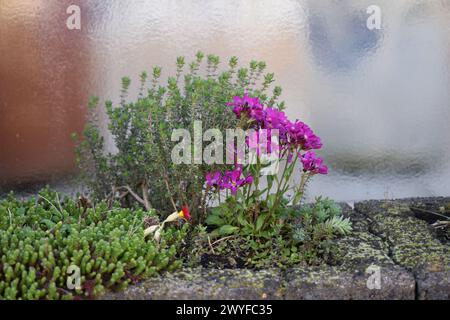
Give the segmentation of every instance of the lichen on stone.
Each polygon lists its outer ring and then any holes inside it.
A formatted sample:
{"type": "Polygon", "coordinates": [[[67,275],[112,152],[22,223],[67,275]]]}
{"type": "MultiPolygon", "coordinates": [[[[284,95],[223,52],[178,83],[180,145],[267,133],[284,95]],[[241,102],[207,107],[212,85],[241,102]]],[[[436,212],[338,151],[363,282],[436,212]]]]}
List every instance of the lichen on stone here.
{"type": "Polygon", "coordinates": [[[275,269],[254,270],[246,269],[232,269],[186,268],[173,274],[168,273],[131,287],[124,292],[106,295],[105,299],[244,299],[252,300],[263,299],[450,299],[450,246],[438,240],[434,231],[428,223],[416,217],[411,210],[412,206],[427,207],[431,202],[436,208],[449,205],[450,201],[443,204],[439,200],[417,199],[405,199],[386,201],[366,201],[355,204],[355,210],[345,206],[344,215],[351,218],[354,230],[352,234],[338,239],[334,243],[335,249],[332,254],[333,265],[306,266],[300,265],[287,270],[275,269]],[[370,266],[380,267],[381,289],[373,290],[368,287],[368,279],[370,275],[367,271],[370,266]]]}
{"type": "Polygon", "coordinates": [[[450,247],[442,243],[438,240],[434,231],[429,224],[422,220],[415,218],[411,208],[412,202],[407,200],[401,200],[397,201],[368,201],[355,205],[358,212],[362,212],[371,220],[369,229],[373,233],[385,241],[389,244],[391,257],[395,263],[412,271],[417,271],[423,269],[433,271],[445,271],[450,269],[450,247]]]}

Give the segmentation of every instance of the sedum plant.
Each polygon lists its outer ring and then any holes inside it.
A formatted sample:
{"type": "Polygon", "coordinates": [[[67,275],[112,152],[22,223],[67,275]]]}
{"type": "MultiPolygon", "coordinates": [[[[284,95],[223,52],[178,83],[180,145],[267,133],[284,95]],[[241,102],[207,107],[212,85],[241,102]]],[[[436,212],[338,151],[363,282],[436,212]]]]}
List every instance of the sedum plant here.
{"type": "Polygon", "coordinates": [[[208,55],[204,65],[205,55],[198,51],[194,60],[186,67],[185,57],[178,57],[176,63],[176,75],[168,77],[166,85],[160,82],[162,71],[160,67],[154,67],[150,76],[144,71],[140,77],[140,90],[138,98],[133,101],[127,101],[127,92],[130,86],[130,78],[122,78],[121,103],[115,106],[110,100],[105,103],[106,113],[108,117],[108,130],[111,135],[117,151],[108,153],[98,119],[98,98],[92,98],[90,104],[90,118],[82,136],[78,139],[77,158],[85,181],[97,198],[121,199],[123,205],[131,206],[136,204],[148,210],[155,208],[168,214],[187,204],[191,209],[194,222],[201,222],[205,215],[208,192],[204,192],[204,175],[210,171],[227,169],[228,165],[198,163],[184,164],[174,164],[170,155],[175,144],[170,138],[174,129],[188,129],[193,136],[194,121],[202,121],[203,130],[214,128],[222,130],[235,127],[236,121],[226,103],[234,96],[249,92],[269,105],[283,108],[283,103],[277,103],[282,89],[277,87],[269,92],[275,76],[271,73],[265,73],[266,66],[264,62],[251,61],[248,67],[239,67],[237,57],[232,57],[224,68],[220,71],[220,58],[214,55],[208,55]]]}
{"type": "Polygon", "coordinates": [[[94,206],[82,198],[79,202],[69,199],[60,199],[58,194],[49,190],[42,190],[37,198],[21,201],[11,195],[6,199],[0,201],[0,299],[57,299],[92,298],[103,293],[107,289],[120,289],[139,280],[156,274],[164,270],[174,270],[182,264],[176,257],[181,239],[185,237],[187,229],[166,229],[159,245],[152,241],[144,240],[144,221],[156,220],[152,212],[137,210],[133,212],[114,205],[111,209],[104,201],[94,206]],[[79,267],[79,287],[69,288],[67,280],[73,273],[79,267]]]}

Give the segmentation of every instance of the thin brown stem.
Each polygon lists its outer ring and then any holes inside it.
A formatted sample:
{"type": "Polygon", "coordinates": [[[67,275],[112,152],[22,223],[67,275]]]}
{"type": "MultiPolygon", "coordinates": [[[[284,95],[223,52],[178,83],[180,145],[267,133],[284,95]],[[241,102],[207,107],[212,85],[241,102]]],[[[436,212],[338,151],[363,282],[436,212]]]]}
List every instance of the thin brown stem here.
{"type": "Polygon", "coordinates": [[[221,238],[215,241],[211,244],[213,246],[220,242],[221,242],[228,239],[236,237],[236,235],[230,235],[232,236],[227,236],[223,238],[221,238]]]}
{"type": "Polygon", "coordinates": [[[148,183],[146,179],[142,184],[141,186],[142,190],[144,205],[146,209],[146,211],[150,211],[152,207],[150,202],[148,198],[148,191],[149,193],[148,183]]]}
{"type": "MultiPolygon", "coordinates": [[[[201,198],[201,204],[203,211],[203,217],[201,218],[205,219],[207,215],[207,210],[206,205],[207,207],[207,201],[209,194],[210,186],[208,185],[204,193],[201,198]]],[[[201,220],[200,222],[202,222],[201,220]]]]}
{"type": "Polygon", "coordinates": [[[210,237],[208,235],[207,239],[208,237],[208,243],[211,250],[214,255],[215,253],[214,249],[211,243],[210,237]]]}
{"type": "Polygon", "coordinates": [[[117,189],[124,189],[130,193],[139,203],[145,206],[145,203],[143,199],[128,186],[121,186],[116,188],[117,189]]]}
{"type": "Polygon", "coordinates": [[[167,177],[164,177],[164,180],[167,191],[172,205],[175,211],[177,211],[178,210],[174,200],[172,196],[172,195],[168,181],[167,177]]]}

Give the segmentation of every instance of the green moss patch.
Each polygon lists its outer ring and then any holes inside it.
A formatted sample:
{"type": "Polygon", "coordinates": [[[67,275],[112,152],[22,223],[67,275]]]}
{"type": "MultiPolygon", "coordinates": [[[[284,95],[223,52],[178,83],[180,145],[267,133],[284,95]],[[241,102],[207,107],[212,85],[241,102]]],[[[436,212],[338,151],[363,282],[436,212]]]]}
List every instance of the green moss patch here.
{"type": "Polygon", "coordinates": [[[250,300],[281,299],[283,295],[282,277],[280,271],[275,269],[270,269],[258,271],[243,269],[228,269],[224,270],[216,269],[190,268],[172,274],[168,274],[154,278],[136,286],[131,286],[121,293],[104,295],[102,299],[134,299],[157,300],[192,300],[241,299],[250,300]]]}
{"type": "Polygon", "coordinates": [[[415,217],[415,213],[410,209],[414,202],[407,199],[408,200],[388,201],[368,201],[355,204],[356,213],[363,214],[368,218],[370,225],[369,229],[371,233],[379,237],[389,245],[391,258],[395,263],[412,271],[427,270],[431,272],[450,270],[450,246],[444,244],[438,240],[435,230],[426,222],[415,217]]]}

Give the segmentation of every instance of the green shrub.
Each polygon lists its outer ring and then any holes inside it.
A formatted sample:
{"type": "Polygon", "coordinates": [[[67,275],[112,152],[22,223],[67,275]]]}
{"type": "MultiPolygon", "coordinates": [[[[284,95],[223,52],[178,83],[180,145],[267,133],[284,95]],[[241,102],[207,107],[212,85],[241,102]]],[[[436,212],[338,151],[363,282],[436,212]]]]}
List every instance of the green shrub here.
{"type": "Polygon", "coordinates": [[[227,129],[237,127],[231,108],[226,105],[233,97],[247,92],[269,105],[282,109],[283,103],[276,103],[282,88],[275,87],[271,95],[267,92],[275,78],[272,73],[263,74],[266,67],[264,62],[251,61],[248,68],[239,68],[237,57],[231,57],[225,71],[219,71],[220,58],[211,54],[206,57],[206,72],[201,75],[200,68],[204,57],[203,53],[198,52],[194,61],[189,64],[189,70],[185,71],[185,57],[179,57],[176,62],[177,70],[175,76],[169,77],[166,85],[160,85],[161,68],[154,66],[150,82],[150,86],[147,90],[148,75],[144,71],[140,77],[140,91],[138,99],[133,102],[126,102],[127,92],[130,85],[130,78],[122,78],[121,104],[115,107],[110,100],[106,102],[106,112],[109,120],[108,128],[117,149],[116,152],[106,152],[104,139],[98,120],[98,98],[93,98],[90,103],[90,117],[82,138],[78,140],[79,144],[77,149],[78,161],[85,181],[97,198],[120,198],[124,205],[130,206],[136,203],[148,210],[154,208],[167,213],[178,210],[183,204],[188,204],[192,211],[194,222],[201,222],[206,209],[208,194],[204,189],[204,178],[207,172],[227,169],[227,165],[188,164],[173,164],[171,158],[171,153],[176,142],[171,142],[171,136],[174,129],[182,128],[190,130],[192,138],[194,121],[201,120],[203,129],[216,128],[223,132],[227,129]]]}
{"type": "Polygon", "coordinates": [[[177,247],[188,229],[184,226],[181,230],[169,229],[163,237],[159,245],[144,240],[143,229],[143,221],[154,218],[153,213],[140,210],[132,211],[115,206],[109,208],[105,201],[93,206],[83,198],[77,202],[70,199],[60,199],[57,193],[47,190],[42,190],[38,197],[23,201],[18,200],[12,195],[0,202],[0,299],[56,299],[89,298],[103,293],[106,288],[119,289],[142,278],[149,277],[163,270],[173,270],[181,265],[181,261],[176,259],[177,247]],[[67,284],[68,268],[73,265],[80,268],[81,289],[69,290],[67,284]]]}

